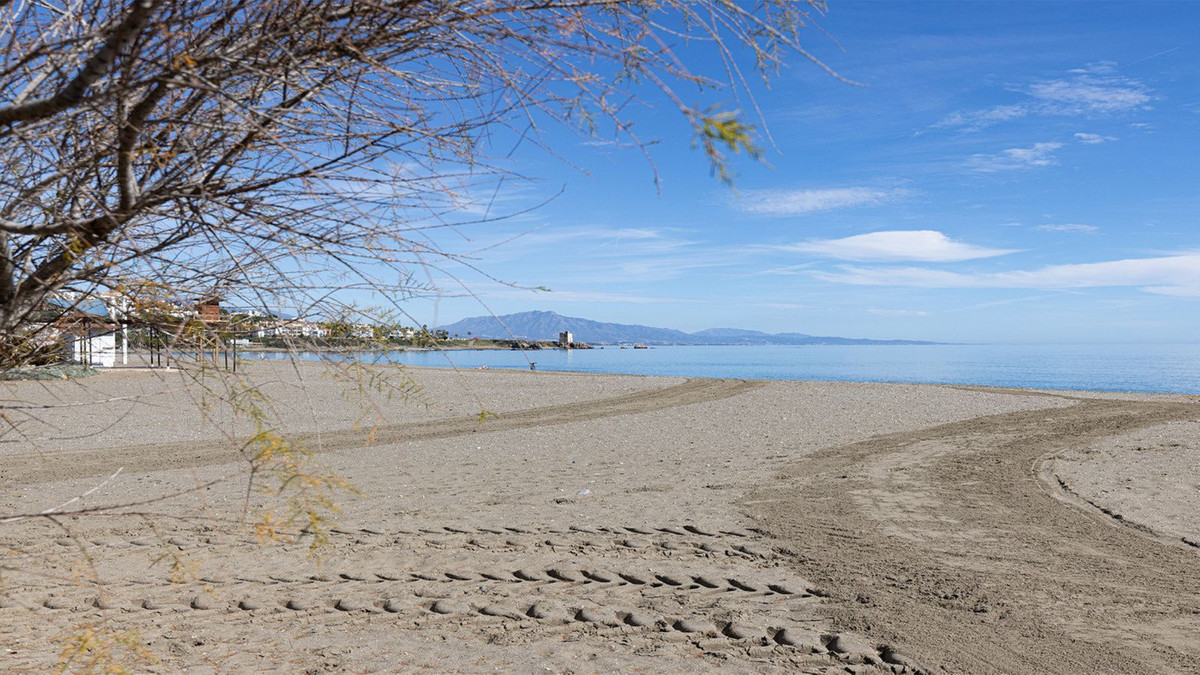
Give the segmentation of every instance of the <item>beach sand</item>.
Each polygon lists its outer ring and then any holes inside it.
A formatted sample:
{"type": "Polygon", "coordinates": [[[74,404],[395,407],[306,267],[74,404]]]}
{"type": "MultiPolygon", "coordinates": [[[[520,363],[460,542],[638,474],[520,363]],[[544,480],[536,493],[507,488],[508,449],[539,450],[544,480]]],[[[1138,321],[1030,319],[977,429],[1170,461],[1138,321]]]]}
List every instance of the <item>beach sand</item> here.
{"type": "MultiPolygon", "coordinates": [[[[238,448],[254,427],[214,402],[226,385],[207,379],[208,395],[180,373],[114,372],[79,381],[4,383],[0,397],[26,406],[8,413],[19,426],[0,438],[0,514],[33,513],[146,500],[187,489],[190,493],[127,510],[163,514],[20,520],[0,525],[0,668],[42,671],[55,665],[64,644],[90,629],[104,636],[134,634],[159,661],[134,668],[166,671],[317,670],[789,670],[820,672],[1177,672],[1193,668],[1200,655],[1200,552],[1195,542],[1200,406],[1190,397],[1117,396],[924,385],[741,381],[521,372],[407,369],[419,389],[406,400],[363,397],[318,365],[250,360],[241,374],[263,385],[279,427],[362,494],[342,494],[335,529],[316,559],[308,555],[310,540],[264,543],[240,525],[248,487],[238,448]]],[[[276,503],[267,494],[249,493],[253,514],[276,503]]]]}

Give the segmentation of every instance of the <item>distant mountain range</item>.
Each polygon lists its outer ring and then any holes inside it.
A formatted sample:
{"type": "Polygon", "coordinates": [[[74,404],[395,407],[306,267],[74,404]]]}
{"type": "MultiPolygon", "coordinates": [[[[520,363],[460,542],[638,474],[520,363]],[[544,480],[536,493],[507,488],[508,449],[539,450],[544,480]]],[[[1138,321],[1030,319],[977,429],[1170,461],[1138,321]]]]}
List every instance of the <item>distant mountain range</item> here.
{"type": "Polygon", "coordinates": [[[452,335],[499,339],[556,340],[561,331],[572,331],[575,341],[593,344],[609,344],[632,343],[663,345],[804,345],[814,344],[835,345],[913,345],[938,343],[906,340],[879,340],[818,336],[796,333],[770,334],[758,331],[729,328],[713,328],[691,333],[666,328],[601,322],[575,317],[567,317],[549,311],[531,311],[494,317],[488,316],[468,318],[440,327],[452,335]]]}

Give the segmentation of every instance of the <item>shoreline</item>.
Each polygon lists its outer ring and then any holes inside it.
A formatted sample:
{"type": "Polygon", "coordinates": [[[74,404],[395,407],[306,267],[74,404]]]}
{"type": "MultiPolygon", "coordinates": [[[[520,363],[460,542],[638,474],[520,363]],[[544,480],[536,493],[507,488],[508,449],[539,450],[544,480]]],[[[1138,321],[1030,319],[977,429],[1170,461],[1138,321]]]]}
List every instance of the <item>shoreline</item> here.
{"type": "MultiPolygon", "coordinates": [[[[768,382],[846,383],[892,385],[922,385],[952,387],[986,390],[1043,393],[1066,393],[1075,395],[1192,397],[1200,399],[1200,388],[1193,392],[1155,390],[1151,389],[1110,389],[1043,387],[1024,385],[997,385],[950,381],[793,378],[784,377],[742,377],[733,379],[745,379],[768,382]]],[[[588,376],[688,378],[717,379],[732,379],[726,376],[689,374],[684,372],[670,373],[640,373],[555,369],[551,367],[540,367],[534,374],[558,374],[588,376]]],[[[453,365],[418,365],[393,362],[367,364],[374,366],[395,366],[408,369],[463,371],[474,371],[529,372],[527,368],[514,365],[489,365],[485,368],[453,365]]],[[[506,349],[452,350],[426,349],[396,350],[397,351],[447,352],[460,351],[511,351],[506,349]]],[[[298,359],[305,362],[322,363],[319,359],[298,359]]]]}

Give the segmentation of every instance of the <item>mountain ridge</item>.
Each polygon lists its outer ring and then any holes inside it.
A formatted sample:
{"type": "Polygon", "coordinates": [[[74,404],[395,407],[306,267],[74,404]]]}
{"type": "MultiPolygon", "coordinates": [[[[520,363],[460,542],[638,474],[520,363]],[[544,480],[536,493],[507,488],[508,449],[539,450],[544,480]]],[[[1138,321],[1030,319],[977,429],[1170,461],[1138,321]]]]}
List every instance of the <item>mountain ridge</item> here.
{"type": "Polygon", "coordinates": [[[793,345],[816,344],[867,345],[907,345],[940,344],[934,342],[906,340],[881,340],[808,335],[801,333],[787,333],[771,334],[760,331],[732,328],[712,328],[690,333],[674,329],[632,324],[607,323],[578,317],[568,317],[549,311],[531,311],[497,316],[469,317],[441,327],[453,336],[498,339],[556,340],[560,332],[571,331],[576,341],[597,344],[635,343],[661,345],[793,345]]]}

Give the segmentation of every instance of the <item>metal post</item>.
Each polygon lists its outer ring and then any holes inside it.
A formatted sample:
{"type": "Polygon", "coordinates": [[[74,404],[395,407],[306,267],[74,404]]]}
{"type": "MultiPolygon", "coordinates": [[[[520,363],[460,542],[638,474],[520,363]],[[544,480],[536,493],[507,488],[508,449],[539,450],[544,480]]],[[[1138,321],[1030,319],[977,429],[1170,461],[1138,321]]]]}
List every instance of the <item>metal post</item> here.
{"type": "Polygon", "coordinates": [[[122,298],[122,365],[128,365],[128,313],[129,302],[128,298],[122,298]]]}

